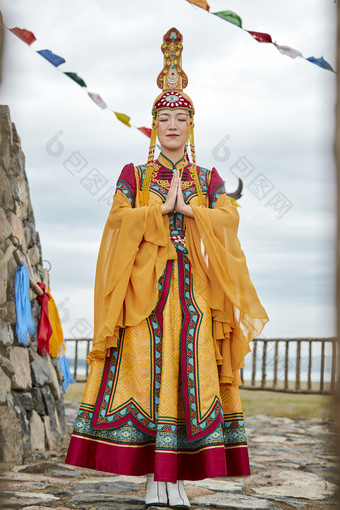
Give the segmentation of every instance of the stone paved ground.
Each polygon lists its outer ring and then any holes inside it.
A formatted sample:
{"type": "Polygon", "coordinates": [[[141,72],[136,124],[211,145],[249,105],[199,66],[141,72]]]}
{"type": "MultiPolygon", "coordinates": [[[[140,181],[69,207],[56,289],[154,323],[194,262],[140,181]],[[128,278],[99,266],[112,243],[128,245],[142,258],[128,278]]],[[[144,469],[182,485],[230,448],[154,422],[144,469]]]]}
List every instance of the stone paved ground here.
{"type": "MultiPolygon", "coordinates": [[[[196,482],[186,482],[186,488],[193,510],[206,510],[214,508],[252,510],[280,509],[331,510],[339,508],[335,500],[336,458],[332,451],[332,443],[334,435],[334,424],[328,421],[299,419],[275,418],[264,415],[258,415],[248,418],[246,425],[250,452],[252,475],[247,477],[220,479],[208,479],[196,482]]],[[[66,466],[63,462],[68,441],[66,439],[63,453],[49,452],[44,454],[40,453],[27,457],[25,466],[2,466],[2,509],[45,510],[52,509],[59,510],[75,509],[80,510],[144,510],[145,478],[140,477],[115,476],[110,474],[66,466]]],[[[78,404],[67,404],[68,428],[71,432],[78,404]]],[[[156,510],[156,506],[149,509],[156,510]]]]}

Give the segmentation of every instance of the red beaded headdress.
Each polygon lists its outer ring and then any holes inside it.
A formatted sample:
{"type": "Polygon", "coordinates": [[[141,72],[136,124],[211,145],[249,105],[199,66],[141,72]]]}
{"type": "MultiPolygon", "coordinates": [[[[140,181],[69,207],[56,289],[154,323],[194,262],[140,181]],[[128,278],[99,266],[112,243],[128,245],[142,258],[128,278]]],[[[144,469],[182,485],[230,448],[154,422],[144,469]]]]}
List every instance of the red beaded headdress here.
{"type": "Polygon", "coordinates": [[[189,96],[182,91],[188,85],[188,78],[182,68],[181,56],[183,48],[183,39],[182,34],[174,27],[167,31],[163,38],[163,42],[161,49],[164,56],[164,66],[157,78],[157,86],[164,90],[155,100],[152,109],[153,121],[146,173],[143,185],[142,199],[143,205],[147,205],[150,185],[152,177],[154,156],[158,124],[158,112],[164,109],[185,109],[188,113],[188,135],[185,152],[189,143],[190,143],[192,162],[195,168],[195,183],[198,195],[199,206],[203,204],[203,197],[198,178],[196,166],[194,139],[194,127],[193,116],[195,112],[193,103],[189,96]]]}

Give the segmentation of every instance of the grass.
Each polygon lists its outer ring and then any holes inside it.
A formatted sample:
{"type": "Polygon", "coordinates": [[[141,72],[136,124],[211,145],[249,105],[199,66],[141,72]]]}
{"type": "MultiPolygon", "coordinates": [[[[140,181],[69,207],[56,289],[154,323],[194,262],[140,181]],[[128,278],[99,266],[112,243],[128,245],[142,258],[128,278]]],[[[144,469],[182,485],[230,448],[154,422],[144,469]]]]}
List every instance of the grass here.
{"type": "MultiPolygon", "coordinates": [[[[333,397],[328,395],[302,394],[297,394],[269,391],[249,390],[241,389],[241,398],[245,416],[250,416],[258,414],[267,414],[271,416],[281,416],[291,418],[311,418],[326,419],[330,418],[334,419],[335,413],[335,407],[333,403],[333,397]]],[[[69,386],[64,396],[66,401],[77,402],[81,401],[85,387],[85,383],[78,383],[69,386]]]]}
{"type": "Polygon", "coordinates": [[[66,402],[73,402],[78,401],[76,402],[81,402],[85,387],[85,382],[78,382],[72,385],[69,385],[64,395],[64,398],[66,402]]]}
{"type": "Polygon", "coordinates": [[[300,418],[335,419],[335,407],[333,401],[333,397],[328,395],[306,394],[297,394],[260,390],[262,391],[241,389],[241,397],[244,414],[249,416],[259,414],[267,414],[271,416],[281,416],[291,418],[300,418]]]}

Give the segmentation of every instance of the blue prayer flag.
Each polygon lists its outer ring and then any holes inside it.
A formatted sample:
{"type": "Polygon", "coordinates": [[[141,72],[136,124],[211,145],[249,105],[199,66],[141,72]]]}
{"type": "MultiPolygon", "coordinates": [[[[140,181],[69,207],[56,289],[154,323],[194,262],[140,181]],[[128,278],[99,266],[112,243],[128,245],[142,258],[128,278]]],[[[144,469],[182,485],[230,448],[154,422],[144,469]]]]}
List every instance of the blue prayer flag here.
{"type": "Polygon", "coordinates": [[[65,63],[65,59],[51,52],[50,50],[46,49],[44,50],[40,50],[36,52],[38,53],[46,59],[52,64],[56,67],[57,67],[63,63],[65,63]]]}
{"type": "Polygon", "coordinates": [[[334,72],[334,70],[330,64],[322,57],[318,58],[312,57],[305,59],[323,68],[331,71],[334,72]]]}
{"type": "Polygon", "coordinates": [[[64,392],[65,392],[69,384],[75,384],[75,381],[70,372],[69,366],[65,357],[66,356],[60,356],[58,357],[61,371],[64,377],[62,384],[63,393],[64,392]]]}

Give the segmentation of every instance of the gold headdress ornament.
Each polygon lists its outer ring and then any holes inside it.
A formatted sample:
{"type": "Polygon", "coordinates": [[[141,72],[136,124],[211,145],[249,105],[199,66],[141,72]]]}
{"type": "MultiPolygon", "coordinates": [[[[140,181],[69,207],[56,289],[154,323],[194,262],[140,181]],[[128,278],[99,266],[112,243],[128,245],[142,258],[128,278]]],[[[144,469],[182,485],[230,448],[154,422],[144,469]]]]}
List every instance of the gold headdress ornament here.
{"type": "Polygon", "coordinates": [[[155,100],[153,104],[152,111],[153,118],[150,144],[146,171],[143,185],[142,198],[143,205],[147,205],[153,170],[155,148],[158,125],[158,111],[165,109],[183,109],[187,110],[188,134],[185,150],[190,142],[191,157],[194,168],[195,183],[198,196],[198,201],[199,205],[203,205],[203,197],[197,173],[194,140],[194,120],[193,122],[194,108],[193,103],[189,96],[182,91],[188,85],[188,78],[182,68],[181,56],[183,48],[183,35],[174,27],[167,31],[163,38],[163,42],[161,49],[164,56],[164,63],[163,68],[157,78],[157,86],[164,90],[155,100]]]}

